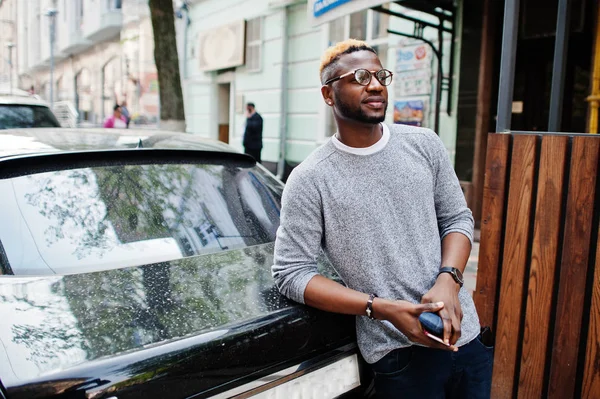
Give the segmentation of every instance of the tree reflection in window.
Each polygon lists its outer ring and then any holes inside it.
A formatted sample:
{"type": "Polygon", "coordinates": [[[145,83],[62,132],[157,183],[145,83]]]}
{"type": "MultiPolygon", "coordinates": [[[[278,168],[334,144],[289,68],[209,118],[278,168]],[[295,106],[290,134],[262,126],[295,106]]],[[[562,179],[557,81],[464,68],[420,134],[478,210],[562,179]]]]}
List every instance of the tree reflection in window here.
{"type": "MultiPolygon", "coordinates": [[[[268,180],[255,170],[221,165],[197,165],[160,164],[156,165],[120,165],[44,173],[12,179],[20,213],[27,224],[37,228],[30,231],[41,261],[58,273],[66,269],[69,273],[138,265],[234,249],[273,241],[279,222],[279,193],[273,191],[268,180]],[[114,266],[105,264],[114,261],[114,266]]],[[[7,248],[9,260],[11,250],[7,248]]]]}

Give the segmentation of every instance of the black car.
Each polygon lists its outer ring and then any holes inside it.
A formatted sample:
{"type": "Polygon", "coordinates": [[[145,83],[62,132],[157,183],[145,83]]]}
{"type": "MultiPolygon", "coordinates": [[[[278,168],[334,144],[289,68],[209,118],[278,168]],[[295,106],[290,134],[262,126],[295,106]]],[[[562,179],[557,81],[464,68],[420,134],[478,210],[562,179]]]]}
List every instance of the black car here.
{"type": "MultiPolygon", "coordinates": [[[[91,399],[164,398],[226,398],[233,397],[322,398],[362,396],[369,379],[356,348],[354,318],[321,312],[286,300],[278,293],[270,273],[283,184],[249,156],[238,153],[224,143],[201,139],[189,134],[156,131],[57,129],[22,129],[0,131],[0,398],[87,398],[91,399]]],[[[330,266],[324,259],[319,263],[323,273],[336,278],[330,266]]]]}

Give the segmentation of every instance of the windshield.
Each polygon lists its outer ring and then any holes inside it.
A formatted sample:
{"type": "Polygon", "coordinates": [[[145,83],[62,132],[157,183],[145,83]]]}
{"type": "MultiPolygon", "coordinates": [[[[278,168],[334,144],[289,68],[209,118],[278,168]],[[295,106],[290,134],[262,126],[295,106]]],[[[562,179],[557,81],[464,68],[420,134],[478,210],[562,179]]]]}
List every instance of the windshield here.
{"type": "Polygon", "coordinates": [[[0,129],[23,128],[35,128],[50,127],[60,127],[59,123],[48,107],[43,106],[25,105],[10,105],[2,104],[0,107],[0,129]]]}
{"type": "Polygon", "coordinates": [[[236,166],[196,164],[156,164],[152,165],[123,165],[55,171],[0,180],[0,221],[0,261],[2,274],[70,274],[141,265],[224,251],[273,242],[279,222],[281,187],[273,184],[275,180],[257,167],[243,168],[236,166]]]}

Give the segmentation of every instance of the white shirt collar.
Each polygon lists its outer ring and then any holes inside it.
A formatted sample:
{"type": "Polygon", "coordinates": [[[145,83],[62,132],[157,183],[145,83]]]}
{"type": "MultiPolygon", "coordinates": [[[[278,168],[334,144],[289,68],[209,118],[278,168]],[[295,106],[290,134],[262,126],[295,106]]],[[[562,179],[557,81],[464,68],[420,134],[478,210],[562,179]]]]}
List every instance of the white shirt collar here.
{"type": "Polygon", "coordinates": [[[390,138],[390,132],[388,127],[385,123],[381,123],[382,127],[382,136],[377,142],[372,145],[368,147],[362,148],[351,147],[346,145],[340,141],[337,137],[337,132],[331,139],[334,146],[341,151],[356,155],[365,156],[374,154],[384,149],[388,142],[390,138]]]}

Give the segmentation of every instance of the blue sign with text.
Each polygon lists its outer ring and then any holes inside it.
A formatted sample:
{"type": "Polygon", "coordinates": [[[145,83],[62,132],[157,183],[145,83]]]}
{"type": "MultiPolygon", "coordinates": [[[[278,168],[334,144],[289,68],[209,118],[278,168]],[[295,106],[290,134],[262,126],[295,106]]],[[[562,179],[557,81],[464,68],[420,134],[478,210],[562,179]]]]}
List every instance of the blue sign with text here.
{"type": "Polygon", "coordinates": [[[318,17],[335,8],[346,3],[350,2],[352,0],[317,0],[314,4],[313,9],[313,13],[314,17],[318,17]]]}

